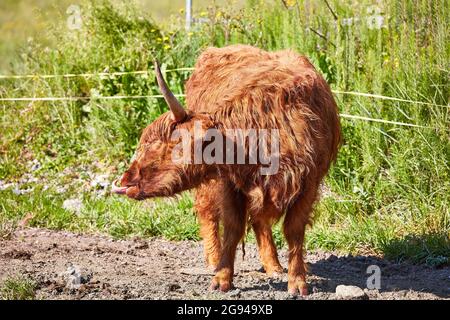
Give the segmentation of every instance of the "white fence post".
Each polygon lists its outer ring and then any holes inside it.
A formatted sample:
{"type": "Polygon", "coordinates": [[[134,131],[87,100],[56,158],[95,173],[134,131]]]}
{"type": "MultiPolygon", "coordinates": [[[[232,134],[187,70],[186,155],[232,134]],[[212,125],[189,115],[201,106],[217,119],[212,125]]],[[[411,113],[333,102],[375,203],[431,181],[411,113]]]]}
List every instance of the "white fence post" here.
{"type": "Polygon", "coordinates": [[[192,0],[186,0],[186,30],[189,30],[191,26],[192,18],[192,0]]]}

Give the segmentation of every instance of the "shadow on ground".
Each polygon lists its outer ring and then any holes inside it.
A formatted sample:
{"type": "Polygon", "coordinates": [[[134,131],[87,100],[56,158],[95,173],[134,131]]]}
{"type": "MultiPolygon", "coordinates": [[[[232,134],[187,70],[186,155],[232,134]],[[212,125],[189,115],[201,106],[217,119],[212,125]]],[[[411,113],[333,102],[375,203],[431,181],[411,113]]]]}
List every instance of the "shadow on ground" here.
{"type": "MultiPolygon", "coordinates": [[[[308,262],[308,281],[311,293],[320,292],[334,294],[338,285],[348,285],[357,286],[364,289],[368,287],[368,278],[375,274],[373,271],[368,271],[369,266],[375,266],[379,268],[380,274],[380,288],[378,291],[381,295],[391,293],[396,294],[401,291],[408,292],[412,292],[430,293],[442,298],[450,298],[450,269],[448,264],[442,264],[437,267],[429,266],[425,264],[414,264],[407,262],[399,262],[391,261],[374,256],[341,256],[331,255],[326,258],[308,262]]],[[[242,289],[243,291],[262,290],[268,290],[287,291],[287,281],[278,279],[272,279],[265,283],[247,287],[242,289]]],[[[369,280],[371,284],[375,283],[369,280]]]]}

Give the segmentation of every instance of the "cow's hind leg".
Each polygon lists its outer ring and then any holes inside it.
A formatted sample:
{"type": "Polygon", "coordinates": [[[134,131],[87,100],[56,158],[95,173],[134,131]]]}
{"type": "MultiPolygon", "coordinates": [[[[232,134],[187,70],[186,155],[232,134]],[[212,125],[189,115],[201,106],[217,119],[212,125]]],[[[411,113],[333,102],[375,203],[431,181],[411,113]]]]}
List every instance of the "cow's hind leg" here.
{"type": "Polygon", "coordinates": [[[219,232],[220,210],[220,203],[222,202],[223,192],[223,186],[220,182],[213,181],[202,185],[196,190],[195,207],[200,225],[200,235],[203,239],[205,259],[208,266],[209,267],[215,270],[219,262],[221,247],[219,232]]]}
{"type": "Polygon", "coordinates": [[[278,259],[277,250],[273,239],[272,228],[273,222],[277,220],[281,216],[281,212],[279,212],[274,208],[270,207],[266,207],[263,212],[253,215],[251,219],[253,228],[259,249],[260,259],[267,275],[272,276],[283,273],[283,269],[278,259]]]}
{"type": "Polygon", "coordinates": [[[303,258],[303,245],[306,225],[309,223],[313,205],[317,192],[317,187],[312,188],[305,191],[287,212],[284,222],[283,229],[289,248],[288,284],[288,291],[292,294],[308,295],[308,291],[306,281],[306,267],[303,258]]]}
{"type": "Polygon", "coordinates": [[[236,191],[229,185],[224,191],[222,199],[223,200],[222,207],[223,236],[221,256],[216,275],[213,278],[211,285],[211,289],[215,290],[218,289],[221,291],[227,291],[231,289],[234,270],[234,263],[237,246],[244,235],[245,231],[247,217],[245,207],[245,198],[241,193],[236,191]]]}

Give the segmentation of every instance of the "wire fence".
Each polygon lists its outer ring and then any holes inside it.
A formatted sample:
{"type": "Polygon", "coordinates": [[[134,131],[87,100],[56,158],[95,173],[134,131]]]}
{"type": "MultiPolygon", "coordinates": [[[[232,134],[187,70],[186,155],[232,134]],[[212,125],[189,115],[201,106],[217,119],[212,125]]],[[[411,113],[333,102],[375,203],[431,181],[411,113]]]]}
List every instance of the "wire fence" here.
{"type": "MultiPolygon", "coordinates": [[[[99,77],[110,77],[126,75],[144,75],[153,74],[153,71],[145,70],[138,71],[113,72],[86,73],[72,74],[56,74],[44,75],[36,74],[14,75],[0,75],[0,79],[42,79],[63,78],[71,78],[80,77],[84,78],[99,77]]],[[[166,69],[165,72],[186,71],[192,71],[195,69],[192,67],[181,67],[183,68],[166,69]]]]}
{"type": "MultiPolygon", "coordinates": [[[[78,96],[56,97],[0,97],[0,101],[6,102],[23,101],[33,102],[36,101],[68,101],[91,100],[109,100],[132,99],[154,99],[163,98],[163,95],[120,95],[108,96],[93,95],[89,96],[78,96]]],[[[89,73],[71,74],[58,74],[44,75],[36,74],[14,75],[0,75],[0,79],[41,79],[64,78],[76,78],[74,77],[91,78],[97,77],[104,78],[109,78],[117,76],[130,75],[148,75],[154,71],[142,70],[140,71],[112,72],[89,73]]],[[[442,105],[429,102],[418,101],[381,95],[377,94],[349,91],[331,90],[335,95],[346,95],[359,96],[369,98],[385,100],[422,105],[431,107],[450,108],[450,105],[442,105]]],[[[439,128],[389,120],[341,113],[339,117],[353,120],[357,120],[382,123],[417,128],[433,129],[438,130],[439,128]]],[[[188,71],[194,71],[193,67],[182,67],[184,68],[166,69],[165,72],[188,71]]],[[[173,94],[177,97],[185,97],[185,94],[173,94]]]]}

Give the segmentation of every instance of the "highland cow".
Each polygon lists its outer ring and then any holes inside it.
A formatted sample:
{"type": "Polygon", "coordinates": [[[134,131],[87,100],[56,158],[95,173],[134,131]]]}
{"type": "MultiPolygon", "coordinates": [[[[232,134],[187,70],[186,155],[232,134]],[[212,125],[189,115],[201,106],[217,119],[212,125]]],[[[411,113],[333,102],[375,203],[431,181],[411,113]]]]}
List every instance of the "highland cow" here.
{"type": "MultiPolygon", "coordinates": [[[[229,290],[232,285],[236,248],[244,236],[247,224],[254,230],[263,267],[267,274],[283,273],[283,269],[279,262],[272,234],[272,225],[284,216],[283,231],[289,247],[288,289],[291,294],[307,294],[306,271],[303,259],[303,244],[306,225],[311,223],[312,208],[317,197],[319,185],[336,157],[341,138],[337,106],[327,83],[306,58],[290,50],[275,52],[268,52],[249,46],[236,45],[223,48],[209,48],[201,54],[196,63],[194,72],[186,84],[186,110],[177,100],[168,87],[156,62],[155,67],[158,84],[170,110],[158,118],[143,131],[135,157],[130,167],[122,176],[119,187],[113,185],[113,191],[140,200],[152,197],[166,197],[190,189],[196,189],[195,206],[199,220],[207,264],[217,270],[211,285],[212,289],[229,290]],[[223,161],[195,163],[173,161],[173,153],[182,140],[177,130],[193,134],[195,123],[200,123],[202,135],[207,135],[208,130],[214,129],[236,148],[232,149],[214,150],[215,156],[237,151],[239,141],[243,147],[246,163],[240,163],[223,161]],[[260,130],[277,130],[279,142],[277,154],[279,164],[276,172],[264,175],[260,169],[266,165],[259,160],[255,162],[248,161],[252,153],[248,137],[228,136],[229,129],[260,130]],[[219,223],[223,224],[222,237],[219,231],[219,223]]],[[[191,134],[188,152],[195,153],[193,145],[198,145],[198,135],[191,134]]],[[[214,141],[203,136],[200,143],[201,151],[206,149],[214,141]]],[[[273,139],[269,137],[257,146],[267,152],[273,139]]]]}

